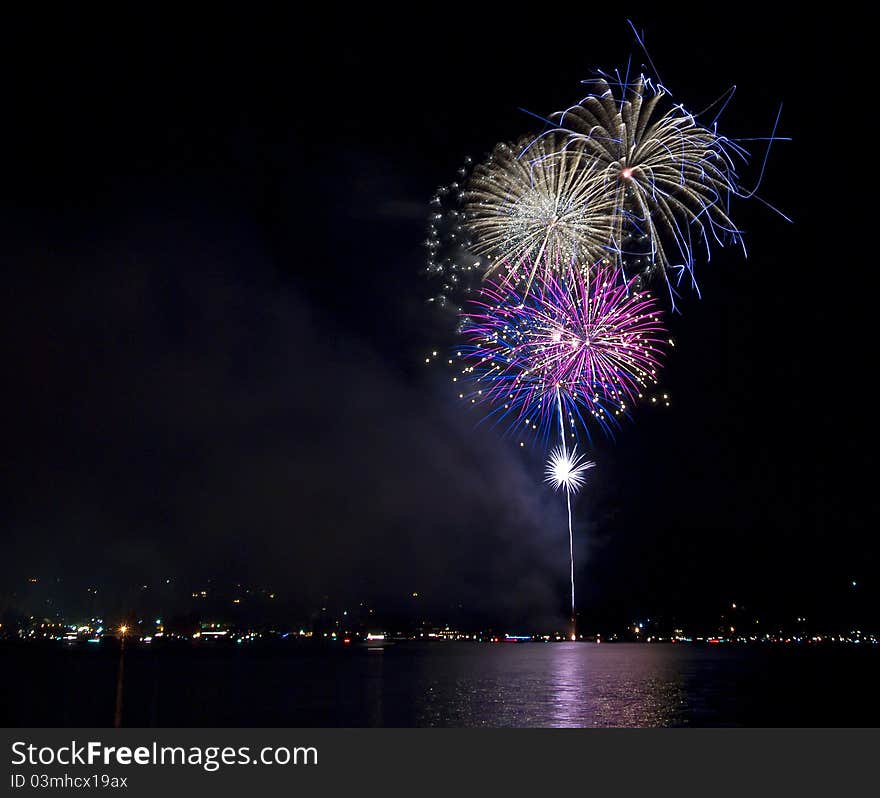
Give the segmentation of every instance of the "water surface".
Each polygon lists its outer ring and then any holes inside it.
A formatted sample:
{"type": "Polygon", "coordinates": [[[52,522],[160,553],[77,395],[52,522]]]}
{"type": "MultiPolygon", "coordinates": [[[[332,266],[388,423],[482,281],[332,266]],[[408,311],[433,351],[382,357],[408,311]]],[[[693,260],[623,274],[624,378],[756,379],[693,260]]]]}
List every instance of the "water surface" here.
{"type": "MultiPolygon", "coordinates": [[[[236,647],[131,648],[126,651],[123,720],[129,726],[335,726],[637,727],[680,726],[877,726],[875,681],[880,659],[877,649],[755,646],[751,647],[570,643],[484,644],[452,643],[400,643],[383,650],[301,647],[279,649],[236,647]]],[[[80,648],[0,646],[0,722],[5,726],[107,726],[112,722],[119,652],[109,643],[80,648]]]]}

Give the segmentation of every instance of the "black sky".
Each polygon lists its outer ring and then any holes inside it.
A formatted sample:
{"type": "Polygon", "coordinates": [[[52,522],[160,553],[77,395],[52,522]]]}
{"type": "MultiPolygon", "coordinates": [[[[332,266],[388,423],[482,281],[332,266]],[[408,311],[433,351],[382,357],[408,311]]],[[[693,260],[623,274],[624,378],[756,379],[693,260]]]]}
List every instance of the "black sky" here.
{"type": "MultiPolygon", "coordinates": [[[[395,608],[416,590],[436,612],[535,623],[564,614],[567,559],[563,508],[540,483],[541,453],[524,454],[461,410],[441,373],[422,368],[425,349],[450,345],[425,316],[422,246],[428,198],[462,161],[534,128],[519,106],[544,114],[576,101],[591,70],[641,59],[623,13],[466,17],[438,7],[421,19],[264,17],[228,12],[187,20],[129,13],[116,19],[75,14],[9,22],[4,28],[0,204],[4,445],[0,606],[22,602],[30,575],[52,584],[59,604],[79,608],[86,586],[97,584],[122,607],[136,585],[174,580],[185,592],[209,578],[271,585],[295,607],[364,598],[395,608]]],[[[729,136],[766,136],[783,101],[781,132],[795,140],[776,146],[760,193],[795,219],[791,226],[756,202],[734,208],[750,252],[722,251],[698,267],[703,299],[686,296],[671,323],[678,343],[662,385],[674,398],[670,409],[640,412],[613,442],[597,441],[592,487],[577,501],[581,606],[595,618],[695,612],[735,599],[774,612],[872,618],[877,608],[872,328],[871,131],[863,110],[872,103],[863,47],[841,21],[739,13],[722,18],[633,12],[664,83],[691,108],[701,108],[735,82],[739,89],[722,122],[729,136]]]]}

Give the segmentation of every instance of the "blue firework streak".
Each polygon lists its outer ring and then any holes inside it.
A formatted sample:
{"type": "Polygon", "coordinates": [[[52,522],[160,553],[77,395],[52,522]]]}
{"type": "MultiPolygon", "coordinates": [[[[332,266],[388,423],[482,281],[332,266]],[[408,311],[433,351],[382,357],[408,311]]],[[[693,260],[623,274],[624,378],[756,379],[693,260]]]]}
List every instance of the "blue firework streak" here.
{"type": "MultiPolygon", "coordinates": [[[[677,288],[685,277],[696,289],[695,253],[702,252],[709,261],[713,245],[739,245],[746,252],[742,232],[730,218],[732,199],[756,197],[756,189],[744,188],[738,169],[750,161],[750,154],[738,141],[718,133],[717,119],[733,95],[733,88],[703,112],[692,113],[681,104],[670,101],[671,94],[661,83],[643,75],[630,79],[628,70],[624,77],[605,75],[586,81],[592,91],[578,103],[545,119],[547,129],[524,146],[518,156],[529,161],[532,149],[543,147],[543,141],[564,139],[563,149],[573,146],[592,159],[593,176],[601,182],[613,228],[607,251],[617,253],[625,273],[664,276],[674,308],[677,288]],[[708,121],[699,121],[714,109],[715,117],[708,121]]],[[[758,180],[759,184],[768,158],[765,153],[758,180]]],[[[767,147],[774,140],[778,115],[767,147]]]]}

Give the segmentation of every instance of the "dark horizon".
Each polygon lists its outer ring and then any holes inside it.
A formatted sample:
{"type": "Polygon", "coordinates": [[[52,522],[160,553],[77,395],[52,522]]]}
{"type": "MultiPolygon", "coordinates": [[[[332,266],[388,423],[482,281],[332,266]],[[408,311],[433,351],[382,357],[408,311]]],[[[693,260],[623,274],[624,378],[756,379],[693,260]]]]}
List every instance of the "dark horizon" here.
{"type": "MultiPolygon", "coordinates": [[[[575,102],[594,67],[609,69],[641,58],[623,14],[589,20],[607,31],[586,48],[524,33],[515,21],[448,18],[399,36],[370,18],[338,20],[309,32],[285,20],[217,13],[191,29],[133,17],[108,38],[79,11],[45,22],[12,21],[3,72],[7,81],[1,226],[6,284],[2,314],[7,438],[3,472],[4,543],[0,569],[0,612],[13,609],[29,577],[56,584],[63,605],[77,607],[87,586],[100,585],[124,613],[134,585],[215,581],[272,586],[294,612],[327,596],[338,602],[369,600],[398,613],[414,591],[431,598],[437,611],[539,625],[566,615],[568,554],[564,506],[542,482],[543,449],[521,450],[460,407],[442,371],[424,366],[424,353],[455,341],[423,304],[431,288],[420,274],[429,199],[462,162],[534,129],[521,107],[543,114],[575,102]]],[[[701,109],[734,83],[738,91],[719,124],[731,137],[768,135],[781,101],[780,134],[794,139],[774,146],[760,193],[794,219],[791,225],[757,201],[733,207],[750,251],[718,250],[696,267],[703,298],[686,291],[669,323],[676,341],[660,385],[671,397],[670,408],[639,408],[611,442],[598,435],[591,456],[598,464],[576,506],[578,609],[601,620],[687,613],[736,601],[778,614],[871,622],[880,606],[872,408],[856,378],[869,385],[872,301],[865,254],[842,243],[871,236],[867,203],[856,202],[860,163],[848,161],[850,116],[861,112],[860,87],[831,75],[836,33],[827,21],[766,16],[715,22],[637,14],[653,60],[676,100],[701,109]],[[847,122],[824,117],[820,101],[839,107],[847,122]]]]}

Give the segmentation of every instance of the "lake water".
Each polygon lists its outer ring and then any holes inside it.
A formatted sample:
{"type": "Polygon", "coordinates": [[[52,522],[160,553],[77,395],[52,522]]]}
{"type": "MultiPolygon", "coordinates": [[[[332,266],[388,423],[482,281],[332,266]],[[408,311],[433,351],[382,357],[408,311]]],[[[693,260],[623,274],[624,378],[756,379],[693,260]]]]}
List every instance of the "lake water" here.
{"type": "MultiPolygon", "coordinates": [[[[173,648],[130,647],[125,654],[123,724],[129,726],[413,727],[418,726],[558,727],[753,726],[875,726],[880,651],[874,648],[754,647],[647,644],[485,644],[451,643],[399,643],[381,651],[295,646],[286,649],[237,647],[173,648]]],[[[119,652],[111,643],[73,648],[0,645],[0,726],[110,726],[113,718],[119,652]]]]}

